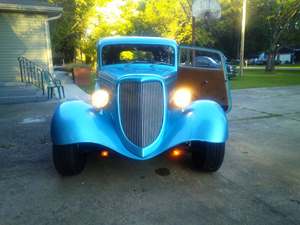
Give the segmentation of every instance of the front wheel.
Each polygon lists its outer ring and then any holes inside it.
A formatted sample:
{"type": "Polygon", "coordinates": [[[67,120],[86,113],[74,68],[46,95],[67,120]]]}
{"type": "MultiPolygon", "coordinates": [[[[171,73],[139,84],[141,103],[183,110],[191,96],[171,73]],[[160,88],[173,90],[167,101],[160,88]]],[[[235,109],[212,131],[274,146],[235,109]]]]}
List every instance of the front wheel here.
{"type": "Polygon", "coordinates": [[[225,143],[218,143],[198,142],[192,142],[190,148],[192,152],[192,159],[194,163],[194,165],[198,168],[208,172],[214,172],[218,170],[221,166],[223,162],[225,151],[225,143]]]}
{"type": "Polygon", "coordinates": [[[73,145],[53,145],[53,161],[56,169],[58,173],[59,173],[63,176],[70,176],[79,174],[84,169],[86,161],[86,154],[82,152],[79,151],[79,145],[75,144],[73,145]]]}

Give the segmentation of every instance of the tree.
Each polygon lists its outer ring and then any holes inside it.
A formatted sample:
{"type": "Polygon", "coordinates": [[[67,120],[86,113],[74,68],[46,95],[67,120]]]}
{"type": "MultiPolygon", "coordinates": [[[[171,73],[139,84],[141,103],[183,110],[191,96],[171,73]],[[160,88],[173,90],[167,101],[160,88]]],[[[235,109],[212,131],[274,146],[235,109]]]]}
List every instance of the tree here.
{"type": "Polygon", "coordinates": [[[63,52],[64,58],[68,52],[65,49],[66,45],[70,50],[69,52],[74,52],[75,48],[79,54],[84,55],[85,62],[94,64],[96,57],[96,44],[99,39],[103,37],[118,35],[131,35],[154,36],[166,37],[175,39],[180,43],[191,44],[191,23],[190,18],[186,16],[182,5],[186,4],[186,2],[175,1],[171,0],[125,0],[127,1],[119,0],[51,0],[54,2],[63,4],[64,8],[64,13],[62,19],[58,21],[54,26],[53,42],[56,51],[63,52]],[[75,39],[70,39],[71,35],[75,39]]]}
{"type": "Polygon", "coordinates": [[[139,8],[139,18],[138,22],[132,22],[136,25],[135,28],[135,33],[140,34],[147,34],[151,36],[160,36],[175,39],[180,43],[191,43],[191,20],[186,14],[184,10],[183,6],[186,6],[187,2],[180,0],[176,1],[172,0],[146,0],[148,1],[143,1],[143,5],[139,8]]]}
{"type": "MultiPolygon", "coordinates": [[[[175,39],[180,44],[186,44],[190,45],[192,41],[192,23],[191,8],[192,0],[48,0],[64,7],[63,17],[51,23],[51,29],[52,41],[55,52],[60,53],[66,62],[73,61],[76,54],[83,55],[82,59],[89,63],[94,63],[96,59],[96,43],[100,38],[109,36],[120,35],[157,36],[175,39]]],[[[248,16],[246,34],[245,51],[247,56],[260,51],[267,51],[269,54],[267,69],[274,70],[274,58],[279,46],[283,47],[288,45],[290,47],[299,43],[300,31],[300,19],[300,0],[250,0],[248,6],[248,16]]],[[[216,20],[209,19],[196,21],[196,45],[201,46],[217,48],[224,52],[228,56],[234,58],[238,57],[239,49],[241,14],[241,0],[219,0],[222,8],[222,15],[220,19],[216,20]]]]}
{"type": "Polygon", "coordinates": [[[61,63],[60,60],[62,57],[65,61],[69,62],[73,61],[75,54],[75,48],[76,38],[78,37],[77,33],[73,31],[73,27],[75,23],[75,13],[76,5],[75,0],[51,0],[50,3],[53,3],[63,7],[64,11],[62,17],[58,20],[56,20],[50,23],[51,34],[52,44],[54,51],[54,63],[61,63]]]}
{"type": "Polygon", "coordinates": [[[49,2],[63,7],[63,12],[62,17],[58,20],[51,22],[51,37],[55,55],[59,55],[53,59],[56,61],[61,61],[56,58],[62,59],[66,62],[70,62],[74,61],[76,53],[76,49],[79,44],[80,37],[81,37],[84,31],[85,24],[84,23],[85,19],[85,15],[87,11],[91,5],[91,1],[79,0],[49,0],[49,2]]]}
{"type": "Polygon", "coordinates": [[[258,43],[263,42],[266,47],[268,56],[267,61],[266,67],[266,71],[273,71],[275,68],[275,59],[277,51],[279,46],[282,46],[281,43],[285,43],[289,35],[293,35],[297,29],[300,19],[300,0],[268,0],[262,1],[258,0],[250,1],[250,8],[254,8],[255,12],[255,17],[252,16],[251,19],[253,19],[255,24],[251,28],[255,30],[259,31],[258,35],[263,36],[258,43]]]}
{"type": "Polygon", "coordinates": [[[202,21],[202,30],[205,29],[209,33],[209,37],[210,41],[207,46],[216,48],[224,52],[228,56],[232,58],[237,58],[239,54],[240,27],[241,20],[241,16],[240,18],[241,13],[242,1],[240,0],[219,0],[222,10],[221,14],[221,18],[216,20],[206,20],[202,21]]]}

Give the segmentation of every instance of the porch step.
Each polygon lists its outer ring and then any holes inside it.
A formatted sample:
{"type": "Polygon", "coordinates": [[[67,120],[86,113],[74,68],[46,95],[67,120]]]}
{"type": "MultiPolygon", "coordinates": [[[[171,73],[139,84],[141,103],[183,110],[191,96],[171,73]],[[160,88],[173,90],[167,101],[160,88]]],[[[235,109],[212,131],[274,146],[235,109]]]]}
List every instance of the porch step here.
{"type": "Polygon", "coordinates": [[[17,84],[15,85],[11,84],[7,85],[3,84],[0,84],[0,104],[13,104],[22,103],[33,102],[46,101],[47,99],[47,95],[43,95],[41,90],[38,88],[34,86],[30,85],[17,84]]]}
{"type": "Polygon", "coordinates": [[[0,89],[1,87],[14,86],[28,86],[28,84],[19,82],[4,82],[0,81],[0,89]]]}

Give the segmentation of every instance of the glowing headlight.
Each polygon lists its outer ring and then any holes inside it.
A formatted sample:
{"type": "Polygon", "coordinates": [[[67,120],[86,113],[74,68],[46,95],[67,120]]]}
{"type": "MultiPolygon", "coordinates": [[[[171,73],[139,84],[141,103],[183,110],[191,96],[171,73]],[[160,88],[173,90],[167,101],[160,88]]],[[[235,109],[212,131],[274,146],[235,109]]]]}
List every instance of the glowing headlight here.
{"type": "Polygon", "coordinates": [[[173,104],[177,107],[182,109],[186,107],[191,103],[192,99],[192,94],[190,90],[186,88],[181,88],[177,90],[173,93],[172,100],[173,104]]]}
{"type": "Polygon", "coordinates": [[[109,93],[105,90],[103,89],[102,89],[95,91],[92,95],[92,103],[93,107],[97,108],[98,109],[105,107],[109,102],[109,93]]]}

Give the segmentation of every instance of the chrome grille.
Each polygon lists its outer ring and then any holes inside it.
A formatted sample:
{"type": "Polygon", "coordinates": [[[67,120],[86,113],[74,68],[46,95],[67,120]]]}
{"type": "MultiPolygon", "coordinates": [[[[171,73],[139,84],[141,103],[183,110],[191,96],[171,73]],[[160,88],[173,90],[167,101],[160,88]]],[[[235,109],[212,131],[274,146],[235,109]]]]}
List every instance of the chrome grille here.
{"type": "Polygon", "coordinates": [[[147,81],[143,82],[131,80],[125,80],[120,83],[119,92],[119,97],[120,115],[121,125],[128,139],[134,144],[140,147],[145,147],[153,143],[159,134],[162,126],[163,121],[164,105],[164,101],[163,88],[161,82],[156,80],[152,81],[147,81]]]}

